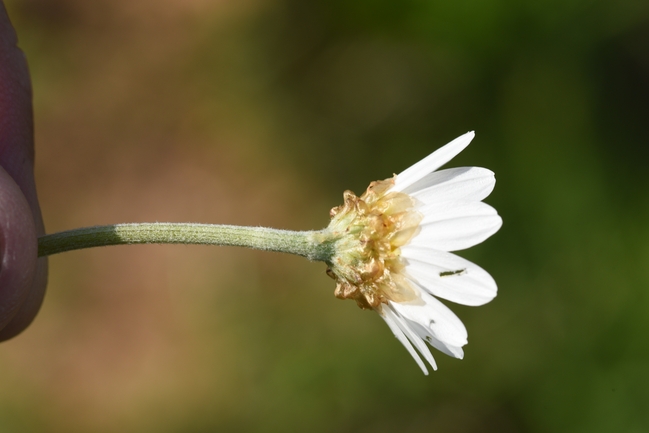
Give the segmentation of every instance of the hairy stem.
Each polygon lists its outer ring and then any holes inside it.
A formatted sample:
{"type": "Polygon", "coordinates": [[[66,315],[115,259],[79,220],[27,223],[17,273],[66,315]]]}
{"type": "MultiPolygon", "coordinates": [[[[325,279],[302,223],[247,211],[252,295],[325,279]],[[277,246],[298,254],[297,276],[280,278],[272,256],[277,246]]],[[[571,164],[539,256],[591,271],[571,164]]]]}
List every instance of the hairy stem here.
{"type": "Polygon", "coordinates": [[[38,240],[38,257],[74,250],[100,246],[149,243],[154,244],[198,244],[247,247],[260,250],[282,252],[303,256],[314,261],[328,261],[333,254],[331,242],[326,231],[303,231],[299,232],[258,227],[185,223],[129,223],[76,229],[42,236],[38,240]]]}

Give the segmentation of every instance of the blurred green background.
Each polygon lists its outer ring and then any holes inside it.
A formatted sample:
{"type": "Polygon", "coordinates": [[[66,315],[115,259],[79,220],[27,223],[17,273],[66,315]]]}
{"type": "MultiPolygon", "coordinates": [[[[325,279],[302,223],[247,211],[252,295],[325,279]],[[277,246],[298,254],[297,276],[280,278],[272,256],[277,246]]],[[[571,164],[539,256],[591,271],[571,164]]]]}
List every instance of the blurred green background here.
{"type": "Polygon", "coordinates": [[[378,316],[336,299],[323,265],[280,254],[193,246],[132,246],[72,252],[51,258],[49,292],[39,318],[24,334],[0,346],[0,431],[5,432],[425,432],[649,432],[649,2],[642,0],[450,1],[394,0],[10,0],[6,2],[32,70],[36,122],[37,179],[47,230],[53,232],[88,225],[143,221],[189,221],[316,229],[328,224],[328,209],[341,203],[344,188],[361,193],[370,181],[392,176],[465,131],[475,129],[478,137],[451,165],[480,165],[495,170],[499,184],[487,201],[501,213],[505,225],[491,240],[461,254],[486,268],[499,284],[499,297],[482,308],[452,306],[470,331],[463,361],[435,353],[440,369],[426,378],[378,316]]]}

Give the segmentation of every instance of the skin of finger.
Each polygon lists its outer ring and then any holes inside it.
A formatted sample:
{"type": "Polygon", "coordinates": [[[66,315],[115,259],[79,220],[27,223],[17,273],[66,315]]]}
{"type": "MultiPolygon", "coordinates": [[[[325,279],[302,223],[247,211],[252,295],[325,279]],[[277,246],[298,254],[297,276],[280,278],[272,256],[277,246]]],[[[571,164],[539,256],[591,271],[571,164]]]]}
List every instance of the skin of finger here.
{"type": "MultiPolygon", "coordinates": [[[[36,192],[33,170],[34,155],[33,136],[33,125],[30,78],[25,57],[22,51],[18,48],[16,35],[4,8],[4,4],[0,0],[0,166],[4,169],[3,174],[13,180],[13,188],[17,187],[28,205],[29,213],[12,212],[19,200],[15,197],[16,191],[8,192],[10,183],[5,179],[0,187],[0,192],[7,192],[7,203],[7,214],[4,209],[0,215],[0,237],[5,238],[1,251],[20,257],[28,250],[26,244],[13,244],[9,242],[17,236],[25,236],[28,232],[25,228],[29,222],[37,235],[44,234],[44,229],[36,192]],[[12,251],[8,249],[12,244],[18,250],[12,251]]],[[[7,284],[16,280],[8,273],[6,283],[2,276],[4,265],[0,273],[0,311],[5,308],[13,313],[0,316],[0,341],[13,337],[19,333],[29,325],[37,313],[42,302],[47,282],[47,259],[36,260],[36,267],[19,266],[15,269],[32,269],[32,286],[24,293],[24,281],[13,288],[7,284]],[[4,306],[5,299],[24,300],[17,308],[13,305],[4,306]],[[13,318],[6,324],[7,318],[13,314],[13,318]]],[[[7,265],[17,265],[13,261],[7,265]]]]}
{"type": "Polygon", "coordinates": [[[4,328],[16,315],[31,292],[37,267],[37,236],[30,208],[18,186],[4,170],[0,170],[0,282],[0,328],[4,328]]]}

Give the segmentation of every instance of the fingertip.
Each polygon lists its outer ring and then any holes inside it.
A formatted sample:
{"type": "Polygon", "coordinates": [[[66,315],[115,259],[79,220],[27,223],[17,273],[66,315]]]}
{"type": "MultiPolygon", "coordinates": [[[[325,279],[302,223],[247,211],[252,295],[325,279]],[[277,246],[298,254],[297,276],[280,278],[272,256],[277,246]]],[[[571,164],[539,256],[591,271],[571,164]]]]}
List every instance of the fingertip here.
{"type": "Polygon", "coordinates": [[[47,259],[37,259],[37,235],[44,232],[34,181],[33,170],[34,155],[31,89],[28,69],[25,56],[17,45],[17,36],[7,14],[4,3],[0,0],[0,341],[13,337],[29,325],[39,310],[44,295],[47,279],[47,259]]]}
{"type": "Polygon", "coordinates": [[[33,216],[30,208],[21,190],[5,170],[0,168],[0,330],[4,328],[16,315],[31,292],[37,270],[37,234],[33,216]]]}
{"type": "Polygon", "coordinates": [[[10,321],[4,327],[0,329],[0,342],[8,340],[16,336],[26,329],[33,321],[39,311],[43,301],[47,284],[48,268],[48,262],[46,257],[42,257],[37,260],[36,269],[30,291],[28,288],[28,294],[21,306],[10,321]]]}

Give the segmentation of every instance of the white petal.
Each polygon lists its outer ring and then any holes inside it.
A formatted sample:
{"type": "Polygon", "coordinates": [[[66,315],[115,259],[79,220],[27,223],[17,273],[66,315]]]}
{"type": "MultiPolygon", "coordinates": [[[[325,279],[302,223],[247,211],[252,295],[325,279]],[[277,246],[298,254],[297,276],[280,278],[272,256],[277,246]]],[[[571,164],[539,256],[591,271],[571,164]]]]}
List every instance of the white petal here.
{"type": "Polygon", "coordinates": [[[412,324],[417,324],[426,330],[427,334],[444,343],[449,345],[461,347],[467,343],[467,331],[460,319],[447,307],[434,297],[427,293],[421,291],[420,296],[421,302],[400,302],[402,303],[389,302],[395,312],[412,324]]]}
{"type": "Polygon", "coordinates": [[[493,172],[487,169],[479,167],[461,167],[434,172],[429,174],[403,191],[413,196],[424,204],[440,203],[450,201],[480,201],[487,197],[493,190],[495,185],[495,177],[493,172]]]}
{"type": "Polygon", "coordinates": [[[416,209],[424,215],[420,225],[420,232],[410,241],[412,245],[430,248],[442,251],[456,251],[471,247],[482,242],[496,232],[502,226],[502,220],[493,207],[481,202],[452,202],[424,206],[416,209]]]}
{"type": "MultiPolygon", "coordinates": [[[[423,362],[408,340],[408,339],[401,328],[395,313],[388,308],[382,308],[381,310],[377,310],[381,316],[385,321],[392,331],[396,338],[400,341],[420,367],[426,376],[428,375],[428,371],[423,362]]],[[[436,370],[436,364],[432,367],[436,370]]]]}
{"type": "Polygon", "coordinates": [[[406,245],[401,250],[401,255],[407,262],[405,271],[410,278],[422,288],[433,295],[462,305],[477,306],[485,304],[492,300],[497,295],[497,286],[493,278],[482,268],[467,260],[453,254],[437,250],[406,245]]]}
{"type": "Polygon", "coordinates": [[[436,170],[449,161],[467,147],[476,134],[472,130],[452,141],[397,175],[393,189],[396,191],[402,191],[409,186],[421,179],[428,174],[436,170]]]}
{"type": "Polygon", "coordinates": [[[390,314],[397,325],[417,350],[426,360],[430,364],[434,370],[437,370],[437,365],[426,343],[426,340],[417,334],[406,320],[401,317],[388,305],[384,310],[388,316],[390,314]]]}
{"type": "Polygon", "coordinates": [[[433,347],[447,355],[460,359],[465,355],[461,346],[455,346],[441,341],[432,336],[430,332],[419,324],[413,323],[411,326],[416,333],[433,347]]]}

